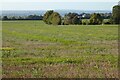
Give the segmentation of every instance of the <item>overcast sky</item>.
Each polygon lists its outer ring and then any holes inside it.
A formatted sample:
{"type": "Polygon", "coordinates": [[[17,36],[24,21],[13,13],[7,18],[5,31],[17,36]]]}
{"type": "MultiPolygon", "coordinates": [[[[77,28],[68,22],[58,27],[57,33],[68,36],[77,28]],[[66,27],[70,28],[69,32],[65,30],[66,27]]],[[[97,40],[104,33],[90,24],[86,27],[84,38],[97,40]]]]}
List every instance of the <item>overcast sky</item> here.
{"type": "Polygon", "coordinates": [[[118,1],[120,0],[2,0],[0,4],[2,5],[2,10],[45,10],[54,9],[52,10],[57,9],[67,9],[82,10],[112,10],[112,7],[117,4],[118,4],[118,1]]]}

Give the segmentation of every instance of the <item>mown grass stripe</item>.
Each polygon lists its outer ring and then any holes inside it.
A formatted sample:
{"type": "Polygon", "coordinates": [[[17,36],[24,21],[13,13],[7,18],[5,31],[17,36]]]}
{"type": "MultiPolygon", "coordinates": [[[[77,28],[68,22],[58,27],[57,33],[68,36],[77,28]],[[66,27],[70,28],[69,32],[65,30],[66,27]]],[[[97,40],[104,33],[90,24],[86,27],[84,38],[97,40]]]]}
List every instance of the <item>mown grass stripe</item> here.
{"type": "Polygon", "coordinates": [[[10,62],[21,63],[25,62],[23,63],[29,63],[33,62],[40,63],[80,63],[84,61],[84,58],[3,58],[2,60],[6,62],[7,61],[8,62],[9,61],[10,62]]]}

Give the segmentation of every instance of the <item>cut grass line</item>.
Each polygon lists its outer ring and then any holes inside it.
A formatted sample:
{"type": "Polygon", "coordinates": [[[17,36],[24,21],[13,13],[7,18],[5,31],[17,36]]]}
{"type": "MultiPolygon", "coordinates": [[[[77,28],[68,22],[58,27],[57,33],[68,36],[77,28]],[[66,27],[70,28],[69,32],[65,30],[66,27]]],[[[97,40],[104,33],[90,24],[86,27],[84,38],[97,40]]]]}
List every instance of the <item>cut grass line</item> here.
{"type": "Polygon", "coordinates": [[[20,58],[22,57],[14,58],[3,58],[1,59],[5,62],[9,62],[12,63],[10,62],[18,64],[18,63],[22,64],[20,63],[42,63],[46,64],[46,63],[50,64],[59,63],[81,63],[88,60],[94,60],[98,62],[100,62],[104,60],[105,61],[109,61],[113,63],[113,64],[117,62],[118,58],[117,56],[109,55],[105,54],[107,55],[104,55],[100,54],[102,55],[88,56],[82,56],[78,58],[74,58],[64,57],[56,57],[42,58],[20,58]]]}
{"type": "Polygon", "coordinates": [[[55,58],[3,58],[2,60],[6,62],[7,60],[7,62],[20,63],[20,64],[23,63],[45,63],[43,64],[50,63],[48,64],[55,63],[80,63],[84,61],[86,59],[84,58],[73,58],[75,59],[71,58],[59,58],[53,57],[55,58]]]}
{"type": "Polygon", "coordinates": [[[0,50],[8,51],[13,50],[15,50],[15,48],[7,47],[2,47],[4,48],[0,48],[0,50]]]}

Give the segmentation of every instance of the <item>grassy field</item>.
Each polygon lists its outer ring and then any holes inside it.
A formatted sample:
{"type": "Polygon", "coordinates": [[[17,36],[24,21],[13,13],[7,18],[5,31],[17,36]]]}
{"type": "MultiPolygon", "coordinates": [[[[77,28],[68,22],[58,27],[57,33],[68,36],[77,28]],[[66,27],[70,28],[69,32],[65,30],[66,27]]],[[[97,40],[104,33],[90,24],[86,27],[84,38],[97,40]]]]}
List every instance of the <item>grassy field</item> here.
{"type": "Polygon", "coordinates": [[[10,77],[17,78],[61,78],[59,77],[66,78],[117,78],[118,76],[118,71],[117,67],[118,59],[118,26],[116,25],[58,25],[60,26],[54,25],[49,25],[45,24],[41,21],[3,21],[3,34],[2,32],[3,38],[3,44],[2,53],[3,69],[2,73],[4,78],[12,78],[10,77]]]}

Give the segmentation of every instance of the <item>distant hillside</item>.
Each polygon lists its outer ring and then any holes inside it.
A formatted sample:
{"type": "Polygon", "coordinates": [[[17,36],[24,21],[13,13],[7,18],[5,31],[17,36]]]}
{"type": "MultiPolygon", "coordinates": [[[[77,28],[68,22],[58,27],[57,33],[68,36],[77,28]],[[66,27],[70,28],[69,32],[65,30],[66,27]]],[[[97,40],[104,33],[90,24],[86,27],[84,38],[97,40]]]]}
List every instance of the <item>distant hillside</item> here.
{"type": "MultiPolygon", "coordinates": [[[[5,10],[7,11],[3,10],[2,12],[2,16],[23,16],[34,15],[34,14],[38,15],[42,15],[47,11],[45,10],[38,10],[40,11],[36,10],[5,10]]],[[[64,16],[66,13],[73,12],[80,14],[81,13],[111,13],[111,11],[107,10],[109,11],[104,10],[100,10],[90,11],[76,10],[53,10],[56,11],[59,13],[60,13],[61,16],[64,16]]]]}

